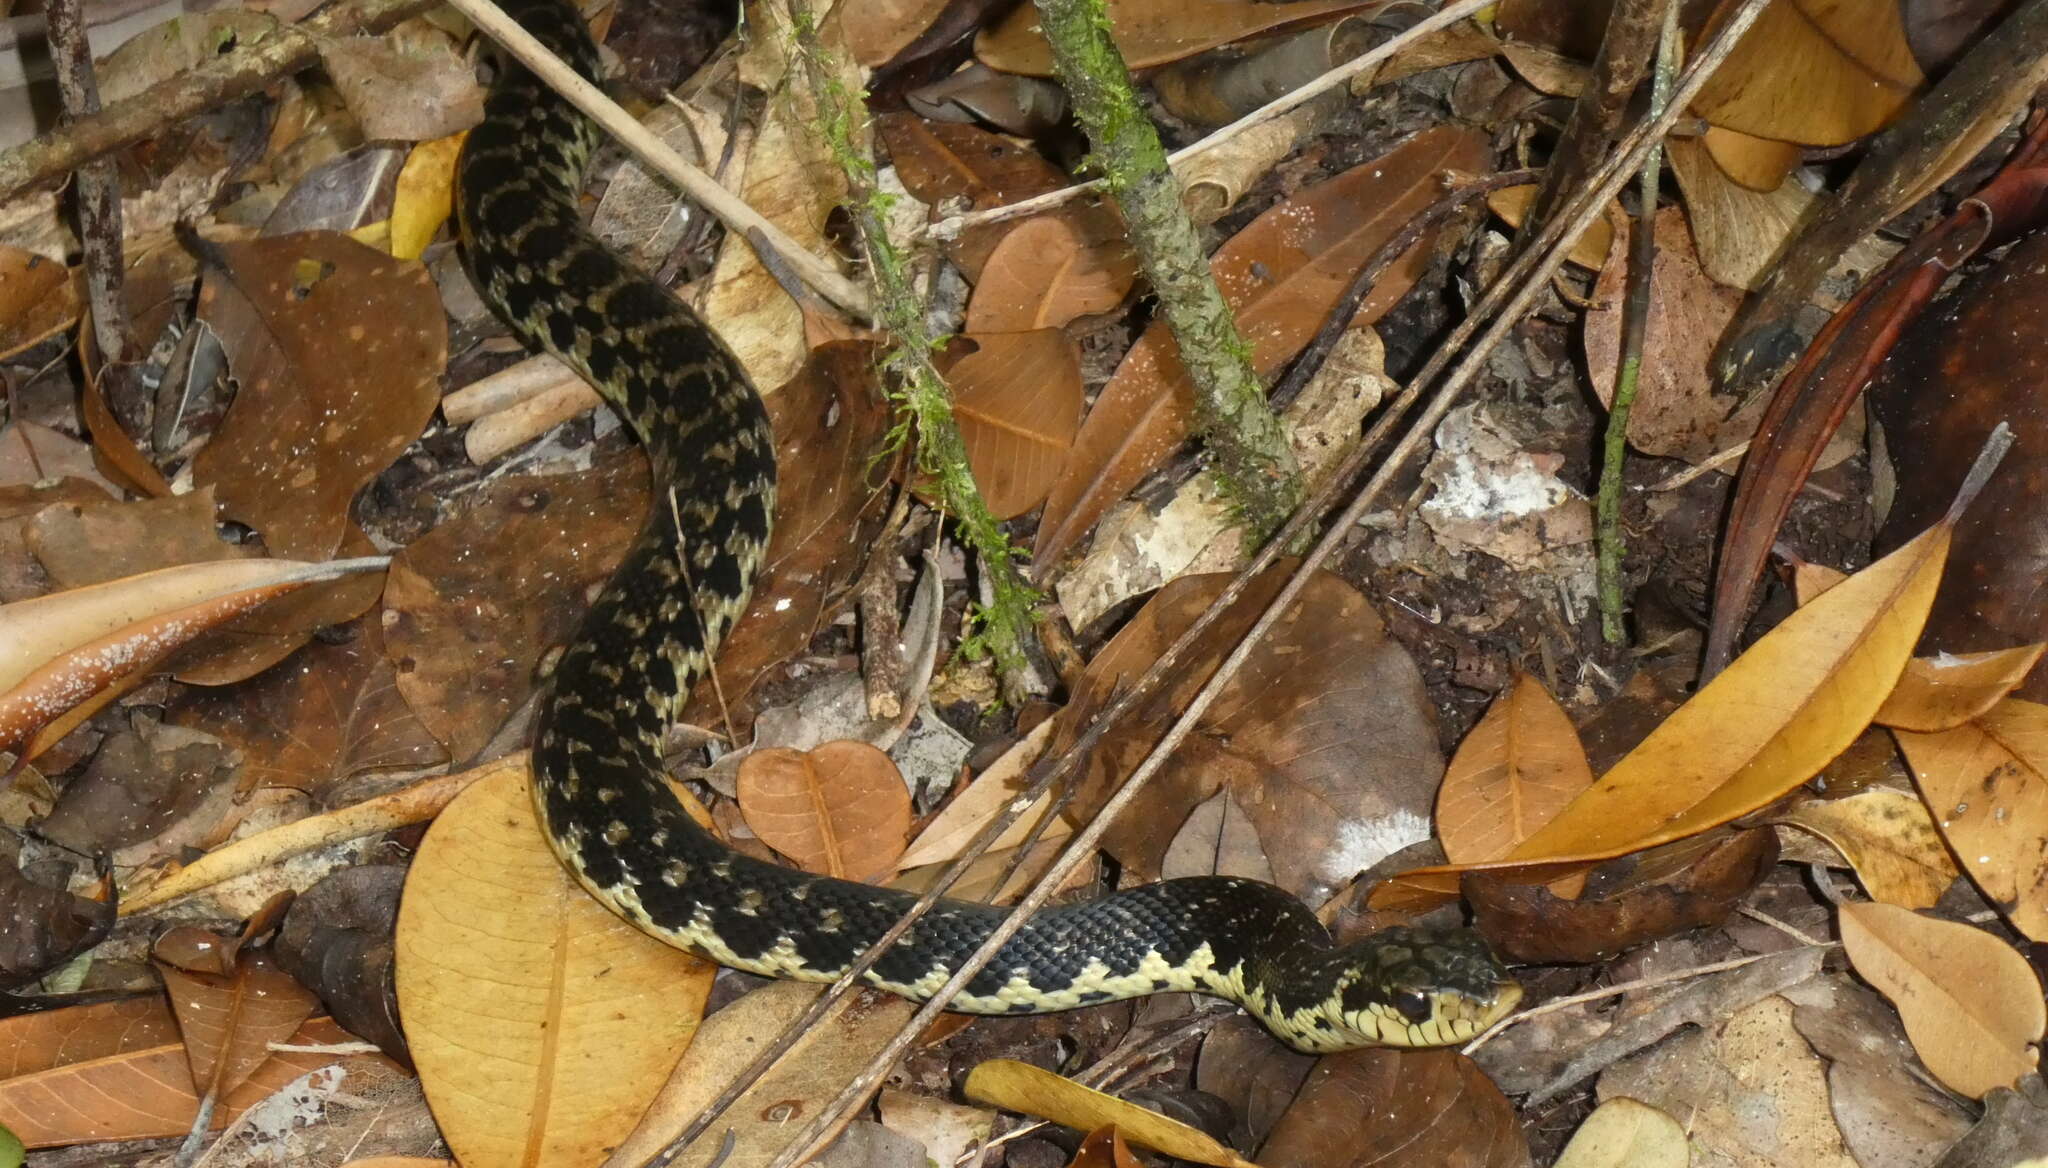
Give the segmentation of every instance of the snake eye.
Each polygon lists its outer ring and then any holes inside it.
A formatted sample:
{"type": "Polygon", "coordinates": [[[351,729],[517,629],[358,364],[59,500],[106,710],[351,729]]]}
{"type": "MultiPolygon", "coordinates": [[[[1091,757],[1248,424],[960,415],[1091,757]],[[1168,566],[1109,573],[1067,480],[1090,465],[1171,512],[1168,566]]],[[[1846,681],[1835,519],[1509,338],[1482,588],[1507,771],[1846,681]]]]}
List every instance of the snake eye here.
{"type": "Polygon", "coordinates": [[[1402,1015],[1412,1022],[1424,1022],[1432,1015],[1432,1006],[1429,997],[1419,991],[1410,989],[1395,990],[1391,997],[1392,1004],[1402,1015]]]}

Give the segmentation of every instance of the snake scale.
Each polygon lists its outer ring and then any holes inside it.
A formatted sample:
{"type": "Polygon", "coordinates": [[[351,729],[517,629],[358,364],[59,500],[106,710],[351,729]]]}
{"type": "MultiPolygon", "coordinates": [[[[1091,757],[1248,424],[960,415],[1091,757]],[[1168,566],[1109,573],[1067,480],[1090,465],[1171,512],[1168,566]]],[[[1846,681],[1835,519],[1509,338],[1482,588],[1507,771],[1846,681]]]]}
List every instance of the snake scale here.
{"type": "MultiPolygon", "coordinates": [[[[547,840],[575,879],[605,906],[648,934],[731,967],[770,977],[832,981],[912,904],[912,894],[803,873],[737,853],[694,823],[664,784],[660,746],[688,691],[743,608],[769,536],[776,480],[772,435],[762,403],[734,355],[688,307],[599,242],[581,223],[576,201],[598,129],[522,67],[505,62],[459,160],[457,219],[474,284],[526,345],[564,359],[614,406],[648,450],[657,492],[651,518],[559,659],[535,729],[532,793],[547,840]]],[[[1163,881],[1038,912],[950,1006],[979,1014],[1039,1013],[1162,991],[1203,991],[1239,1002],[1287,1044],[1311,1053],[1371,1045],[1432,1045],[1465,1039],[1512,1009],[1521,991],[1472,932],[1392,928],[1340,948],[1300,901],[1271,885],[1224,876],[1163,881]]],[[[930,996],[1004,917],[1002,908],[943,900],[867,972],[867,982],[918,1001],[930,996]]],[[[519,23],[589,80],[598,78],[598,50],[567,0],[514,0],[504,6],[519,23]]]]}

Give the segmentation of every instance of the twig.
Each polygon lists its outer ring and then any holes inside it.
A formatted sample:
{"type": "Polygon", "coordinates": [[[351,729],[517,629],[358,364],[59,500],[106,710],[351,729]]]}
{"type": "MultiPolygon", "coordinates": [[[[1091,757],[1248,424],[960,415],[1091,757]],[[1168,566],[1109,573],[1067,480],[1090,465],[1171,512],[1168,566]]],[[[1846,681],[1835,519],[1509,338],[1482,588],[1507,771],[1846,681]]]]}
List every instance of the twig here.
{"type": "MultiPolygon", "coordinates": [[[[77,168],[74,187],[93,331],[102,357],[102,368],[110,368],[125,360],[131,347],[128,317],[120,297],[124,271],[122,217],[118,174],[111,159],[96,159],[77,168]]],[[[49,44],[57,65],[57,79],[67,124],[74,124],[101,111],[100,98],[90,47],[82,21],[80,0],[51,0],[46,6],[49,44]]]]}
{"type": "Polygon", "coordinates": [[[861,672],[868,716],[877,719],[896,719],[902,712],[901,690],[903,663],[898,644],[901,632],[897,608],[895,567],[900,559],[897,546],[908,511],[908,491],[899,491],[891,510],[871,548],[869,558],[856,585],[857,607],[860,619],[861,672]]]}
{"type": "MultiPolygon", "coordinates": [[[[1330,70],[1304,86],[1277,99],[1168,156],[1168,167],[1175,168],[1195,157],[1216,148],[1257,125],[1274,120],[1385,61],[1433,33],[1492,6],[1498,0],[1459,0],[1364,54],[1330,70]]],[[[950,240],[972,227],[1034,215],[1100,189],[1102,180],[1093,180],[1013,203],[947,218],[926,226],[924,234],[933,239],[950,240]]]]}
{"type": "MultiPolygon", "coordinates": [[[[1627,993],[1741,968],[1791,950],[1781,950],[1746,956],[1643,978],[1551,1000],[1505,1017],[1460,1049],[1467,1057],[1510,1027],[1540,1016],[1581,1004],[1627,993]]],[[[1840,942],[1817,942],[1816,947],[1835,948],[1840,942]]]]}
{"type": "MultiPolygon", "coordinates": [[[[1663,152],[1661,139],[1654,143],[1644,158],[1634,227],[1630,239],[1620,342],[1620,357],[1604,437],[1603,459],[1596,501],[1597,592],[1604,640],[1612,646],[1626,642],[1621,568],[1624,545],[1620,517],[1629,421],[1638,387],[1649,318],[1656,252],[1655,227],[1663,152]]],[[[1649,115],[1660,117],[1667,103],[1679,53],[1678,4],[1667,1],[1657,46],[1649,115]]]]}
{"type": "Polygon", "coordinates": [[[1293,511],[1302,497],[1301,476],[1286,435],[1268,402],[1231,308],[1212,274],[1206,251],[1184,206],[1181,187],[1171,172],[1156,128],[1137,100],[1125,60],[1110,35],[1105,0],[1035,0],[1056,73],[1089,140],[1092,155],[1125,222],[1130,243],[1173,338],[1187,376],[1195,430],[1204,440],[1219,489],[1249,543],[1261,541],[1293,511]]]}
{"type": "Polygon", "coordinates": [[[687,160],[545,48],[490,0],[450,0],[451,4],[528,69],[613,136],[648,167],[669,180],[737,234],[750,237],[756,230],[780,252],[782,259],[810,285],[843,310],[862,320],[870,319],[874,310],[863,286],[842,274],[834,264],[819,258],[687,160]]]}
{"type": "Polygon", "coordinates": [[[320,41],[327,38],[381,33],[434,6],[433,0],[357,0],[330,8],[274,35],[236,49],[102,109],[99,113],[0,153],[0,201],[11,200],[32,186],[73,172],[89,161],[153,135],[169,124],[258,90],[278,77],[315,64],[320,41]]]}

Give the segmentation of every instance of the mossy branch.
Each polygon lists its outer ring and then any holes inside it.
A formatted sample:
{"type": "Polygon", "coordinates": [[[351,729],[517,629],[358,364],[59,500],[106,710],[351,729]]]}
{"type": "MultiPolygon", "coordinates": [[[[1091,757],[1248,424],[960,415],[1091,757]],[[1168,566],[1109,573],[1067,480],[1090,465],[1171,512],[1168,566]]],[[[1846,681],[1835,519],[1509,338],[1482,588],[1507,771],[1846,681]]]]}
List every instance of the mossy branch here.
{"type": "Polygon", "coordinates": [[[1106,188],[1121,209],[1133,248],[1154,291],[1194,387],[1195,429],[1204,437],[1226,495],[1256,543],[1278,527],[1301,499],[1302,484],[1282,427],[1271,410],[1232,313],[1215,281],[1155,128],[1133,93],[1127,66],[1110,35],[1104,0],[1036,0],[1058,76],[1089,139],[1106,188]]]}
{"type": "Polygon", "coordinates": [[[899,407],[915,433],[918,470],[935,484],[940,506],[954,518],[961,540],[979,557],[990,584],[990,603],[973,611],[978,628],[967,640],[967,651],[993,655],[1009,698],[1030,669],[1023,649],[1032,632],[1038,596],[1017,568],[1023,552],[1012,545],[985,503],[970,471],[965,445],[954,416],[950,394],[930,359],[939,342],[927,325],[925,307],[915,290],[903,253],[889,240],[884,221],[892,197],[877,188],[875,165],[857,130],[865,116],[860,97],[839,80],[806,9],[795,6],[795,47],[818,107],[818,129],[845,175],[850,193],[845,205],[859,236],[875,295],[874,320],[892,338],[882,366],[892,376],[899,407]]]}

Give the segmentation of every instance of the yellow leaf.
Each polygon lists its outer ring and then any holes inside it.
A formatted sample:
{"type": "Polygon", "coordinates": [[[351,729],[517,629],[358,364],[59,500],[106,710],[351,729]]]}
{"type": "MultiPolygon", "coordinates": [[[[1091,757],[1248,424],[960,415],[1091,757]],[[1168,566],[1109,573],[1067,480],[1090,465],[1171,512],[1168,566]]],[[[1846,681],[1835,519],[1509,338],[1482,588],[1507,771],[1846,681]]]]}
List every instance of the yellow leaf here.
{"type": "Polygon", "coordinates": [[[407,260],[419,258],[451,213],[456,162],[467,131],[416,145],[408,156],[397,179],[389,225],[390,252],[395,258],[407,260]]]}
{"type": "Polygon", "coordinates": [[[1987,896],[2005,905],[2012,925],[2035,940],[2048,940],[2048,706],[2008,698],[1962,728],[1932,734],[1894,730],[1939,829],[1962,862],[1962,868],[1987,896]]]}
{"type": "MultiPolygon", "coordinates": [[[[1622,213],[1617,201],[1611,204],[1602,219],[1590,225],[1573,246],[1567,258],[1572,264],[1599,273],[1606,265],[1615,239],[1620,232],[1616,224],[1622,213]]],[[[1487,195],[1487,205],[1492,212],[1513,227],[1520,228],[1537,189],[1535,183],[1502,188],[1487,195]]]]}
{"type": "Polygon", "coordinates": [[[1257,1168],[1203,1132],[1139,1106],[1086,1087],[1029,1064],[1006,1059],[990,1059],[976,1066],[964,1083],[964,1095],[978,1102],[1049,1119],[1086,1133],[1113,1124],[1130,1143],[1153,1149],[1172,1157],[1227,1168],[1257,1168]]]}
{"type": "Polygon", "coordinates": [[[1910,1040],[1928,1069],[1957,1092],[1979,1099],[1995,1087],[2009,1087],[2034,1069],[2037,1061],[2032,1046],[2042,1038],[2045,1021],[2042,987],[2024,957],[1990,934],[1966,925],[1923,916],[1895,906],[1857,902],[1843,906],[1839,920],[1844,947],[1858,973],[1888,997],[1898,1009],[1910,1040]]]}
{"type": "Polygon", "coordinates": [[[409,870],[396,933],[396,986],[406,1035],[440,1133],[463,1164],[595,1164],[632,1127],[694,1036],[716,968],[639,932],[603,908],[568,877],[543,840],[521,770],[506,770],[480,780],[459,795],[437,819],[409,870]]]}
{"type": "Polygon", "coordinates": [[[1913,659],[1907,664],[1899,682],[1873,719],[1878,725],[1920,732],[1935,732],[1959,727],[1993,707],[2028,675],[2048,645],[2039,643],[2004,650],[1913,659]]]}
{"type": "Polygon", "coordinates": [[[1685,1131],[1675,1119],[1660,1109],[1631,1098],[1619,1097],[1607,1100],[1582,1122],[1553,1168],[1684,1168],[1689,1164],[1690,1151],[1685,1131]]]}
{"type": "Polygon", "coordinates": [[[1951,526],[1945,520],[1793,613],[1682,706],[1602,778],[1502,861],[1423,868],[1393,878],[1383,889],[1455,891],[1456,872],[1471,868],[1518,869],[1546,880],[1578,864],[1619,856],[1703,832],[1765,806],[1807,781],[1857,738],[1894,685],[1925,622],[1949,547],[1951,526]]]}
{"type": "Polygon", "coordinates": [[[1850,864],[1874,900],[1909,908],[1930,908],[1959,874],[1924,804],[1913,793],[1876,787],[1841,799],[1808,801],[1791,810],[1784,819],[1830,842],[1850,864]]]}
{"type": "MultiPolygon", "coordinates": [[[[1884,126],[1903,107],[1924,80],[1906,40],[1897,5],[1875,0],[1778,0],[1770,4],[1697,96],[1691,107],[1713,125],[1758,137],[1815,146],[1843,145],[1884,126]]],[[[1711,27],[1735,4],[1725,2],[1711,27]]]]}
{"type": "Polygon", "coordinates": [[[1793,144],[1744,134],[1718,126],[1710,126],[1699,140],[1721,171],[1733,181],[1752,191],[1763,192],[1775,191],[1801,159],[1801,149],[1793,144]]]}

